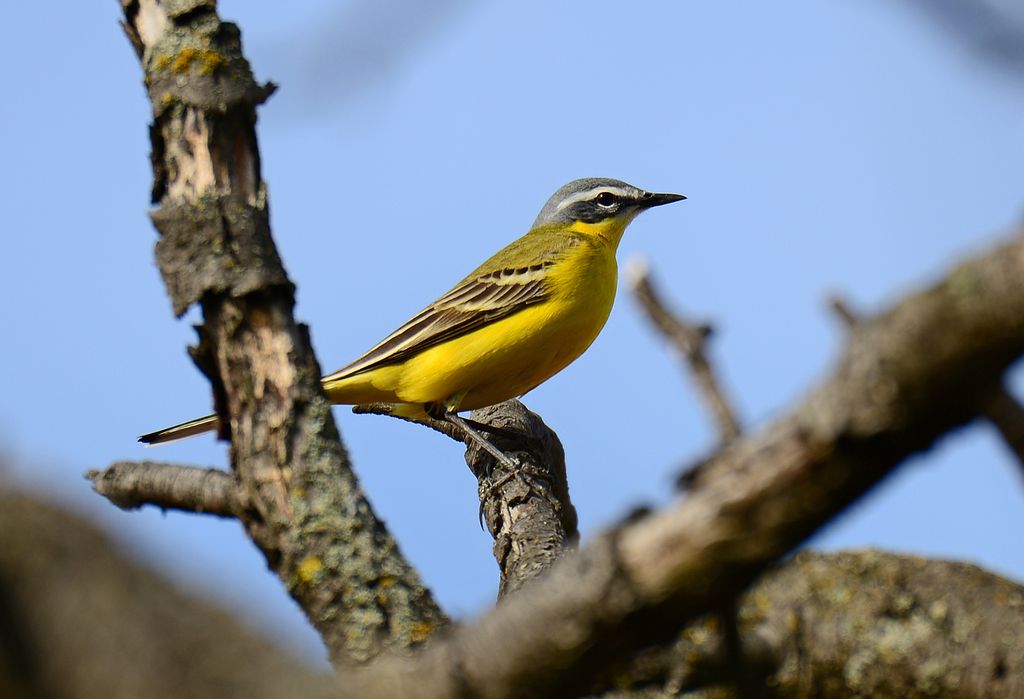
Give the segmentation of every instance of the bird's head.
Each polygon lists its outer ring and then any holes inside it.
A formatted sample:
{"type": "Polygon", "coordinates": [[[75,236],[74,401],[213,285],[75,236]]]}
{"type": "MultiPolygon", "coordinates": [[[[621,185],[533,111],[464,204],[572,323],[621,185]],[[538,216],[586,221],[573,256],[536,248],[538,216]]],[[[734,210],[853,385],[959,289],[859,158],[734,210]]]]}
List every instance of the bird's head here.
{"type": "Polygon", "coordinates": [[[572,181],[555,192],[542,209],[532,228],[551,225],[561,225],[570,230],[599,236],[616,246],[626,227],[640,212],[653,207],[682,200],[687,197],[678,194],[649,192],[619,180],[607,178],[585,178],[572,181]]]}

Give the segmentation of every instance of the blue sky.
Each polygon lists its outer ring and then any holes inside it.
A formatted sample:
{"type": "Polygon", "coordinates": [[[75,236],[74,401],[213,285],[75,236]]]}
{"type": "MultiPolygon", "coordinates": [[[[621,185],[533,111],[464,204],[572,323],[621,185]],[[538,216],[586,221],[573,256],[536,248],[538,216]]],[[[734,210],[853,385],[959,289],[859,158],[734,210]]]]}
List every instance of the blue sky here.
{"type": "MultiPolygon", "coordinates": [[[[1024,78],[988,66],[940,23],[928,21],[910,2],[784,3],[444,2],[428,14],[412,2],[306,3],[281,17],[279,4],[221,2],[222,15],[238,22],[256,75],[282,85],[260,114],[259,130],[276,240],[298,291],[297,315],[308,324],[325,371],[353,358],[527,227],[551,192],[576,176],[612,176],[650,189],[683,192],[690,200],[643,215],[630,229],[620,249],[620,262],[643,255],[674,305],[717,326],[713,357],[747,425],[758,425],[785,411],[830,370],[844,337],[824,302],[835,291],[866,313],[934,278],[959,256],[1006,236],[1024,211],[1024,78]]],[[[235,523],[177,514],[121,513],[90,492],[81,472],[122,458],[224,465],[226,449],[207,437],[144,451],[135,435],[209,410],[209,387],[185,355],[196,314],[175,322],[151,257],[155,233],[148,221],[148,110],[135,57],[117,26],[118,3],[68,3],[55,23],[38,2],[11,6],[2,41],[0,126],[6,134],[0,188],[7,265],[1,280],[6,386],[0,397],[0,452],[11,456],[18,480],[87,512],[116,534],[126,549],[189,587],[212,595],[284,643],[316,657],[319,642],[235,523]]],[[[525,399],[558,432],[566,448],[572,492],[586,536],[638,505],[667,502],[673,473],[712,445],[711,426],[685,375],[620,285],[620,296],[604,333],[582,359],[525,399]]],[[[869,546],[972,561],[1024,581],[1024,479],[991,429],[978,425],[952,436],[913,461],[811,543],[829,549],[869,546]]],[[[466,616],[487,607],[497,587],[490,538],[476,527],[476,488],[456,444],[423,428],[339,408],[336,415],[366,492],[447,609],[466,616]]]]}

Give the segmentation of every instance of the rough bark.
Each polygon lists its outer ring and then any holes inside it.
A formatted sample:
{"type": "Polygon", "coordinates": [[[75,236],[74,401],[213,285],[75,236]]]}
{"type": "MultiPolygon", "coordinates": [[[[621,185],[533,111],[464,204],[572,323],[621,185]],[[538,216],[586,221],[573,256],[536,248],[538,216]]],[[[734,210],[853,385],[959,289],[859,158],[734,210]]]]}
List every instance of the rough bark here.
{"type": "Polygon", "coordinates": [[[125,28],[141,60],[155,120],[151,130],[154,179],[152,218],[161,235],[156,257],[176,314],[199,302],[205,316],[194,358],[211,380],[223,437],[231,438],[231,463],[247,508],[241,520],[271,566],[318,629],[335,659],[365,660],[387,647],[407,648],[421,642],[446,619],[358,488],[319,383],[320,369],[314,357],[306,328],[294,322],[292,289],[270,236],[266,189],[262,180],[255,134],[256,108],[274,88],[256,84],[242,52],[237,27],[219,21],[211,1],[124,0],[125,28]]]}
{"type": "Polygon", "coordinates": [[[493,551],[500,570],[499,598],[517,590],[549,568],[578,539],[577,515],[569,496],[563,449],[557,435],[547,427],[538,415],[530,411],[519,401],[513,400],[473,412],[473,419],[508,432],[515,436],[490,436],[491,441],[507,454],[517,459],[521,467],[511,472],[475,443],[469,443],[465,460],[478,479],[482,518],[494,539],[493,551]]]}
{"type": "MultiPolygon", "coordinates": [[[[772,695],[828,697],[1024,697],[1024,588],[969,564],[867,551],[824,555],[806,551],[768,574],[743,596],[738,607],[746,663],[772,695]]],[[[679,696],[679,692],[707,688],[693,696],[730,696],[736,668],[724,653],[720,623],[716,617],[707,617],[685,629],[672,647],[649,652],[619,680],[621,690],[602,695],[602,699],[679,696]]]]}
{"type": "MultiPolygon", "coordinates": [[[[499,597],[517,589],[547,569],[578,536],[576,511],[570,499],[562,445],[557,436],[538,415],[530,411],[519,401],[515,399],[472,412],[471,419],[493,431],[481,434],[506,454],[518,460],[520,468],[510,469],[499,463],[491,455],[449,422],[427,417],[414,419],[403,417],[399,419],[426,426],[467,445],[466,463],[478,481],[481,526],[485,525],[495,540],[493,550],[500,574],[499,597]]],[[[392,415],[392,407],[386,403],[354,406],[353,411],[360,414],[392,415]]]]}

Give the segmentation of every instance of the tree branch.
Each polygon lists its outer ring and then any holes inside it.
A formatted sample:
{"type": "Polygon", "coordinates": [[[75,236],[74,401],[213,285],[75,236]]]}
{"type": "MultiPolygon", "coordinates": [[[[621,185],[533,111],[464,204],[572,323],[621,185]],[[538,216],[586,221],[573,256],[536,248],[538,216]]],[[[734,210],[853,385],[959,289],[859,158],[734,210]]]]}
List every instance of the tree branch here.
{"type": "Polygon", "coordinates": [[[353,414],[360,414],[381,415],[390,417],[410,423],[425,426],[458,442],[464,442],[463,436],[458,428],[449,422],[428,417],[416,418],[395,414],[393,405],[386,403],[357,404],[351,407],[353,414]]]}
{"type": "Polygon", "coordinates": [[[472,412],[473,420],[514,434],[510,436],[484,435],[505,453],[518,461],[521,467],[511,472],[475,443],[468,443],[466,462],[477,478],[482,515],[494,539],[493,551],[501,573],[499,596],[503,597],[536,578],[562,556],[578,537],[576,511],[569,496],[563,448],[557,436],[538,415],[530,411],[519,400],[512,400],[472,412]]]}
{"type": "MultiPolygon", "coordinates": [[[[697,385],[699,394],[710,412],[717,427],[719,446],[729,444],[741,435],[742,428],[734,410],[725,396],[708,356],[706,345],[713,331],[710,324],[695,324],[669,309],[662,297],[656,290],[646,263],[637,258],[627,268],[634,296],[646,313],[653,326],[662,334],[685,361],[697,385]]],[[[762,695],[760,682],[752,674],[751,660],[739,634],[736,601],[731,599],[722,602],[718,609],[717,617],[722,628],[726,651],[732,667],[737,695],[750,699],[756,699],[762,695]]],[[[689,487],[688,479],[701,467],[698,463],[687,468],[678,481],[689,487]]]]}
{"type": "Polygon", "coordinates": [[[175,311],[179,315],[195,302],[202,306],[204,321],[193,357],[213,383],[215,404],[221,420],[221,436],[231,440],[231,460],[243,497],[252,506],[241,519],[250,535],[324,639],[335,660],[369,658],[385,648],[415,646],[447,620],[370,507],[352,473],[319,381],[321,373],[311,349],[307,330],[293,319],[294,294],[270,235],[267,203],[255,133],[256,107],[272,93],[273,85],[257,85],[241,50],[239,30],[216,17],[213,0],[194,2],[163,0],[122,0],[126,30],[141,59],[154,118],[151,131],[154,178],[152,218],[160,233],[156,258],[175,311]]]}
{"type": "MultiPolygon", "coordinates": [[[[342,673],[341,681],[310,670],[258,638],[222,610],[184,593],[125,557],[90,523],[36,497],[0,489],[0,688],[3,696],[195,698],[243,696],[253,699],[298,696],[315,699],[363,697],[342,673]]],[[[851,554],[801,554],[767,575],[742,598],[740,607],[745,658],[761,667],[778,694],[795,696],[1008,697],[1024,695],[1024,665],[1017,661],[1024,641],[1024,588],[971,566],[870,552],[851,554]]],[[[604,699],[631,699],[676,696],[687,689],[725,684],[730,674],[714,618],[704,618],[681,633],[670,649],[650,651],[614,682],[620,691],[600,695],[604,699]]]]}
{"type": "Polygon", "coordinates": [[[231,697],[261,698],[299,696],[310,699],[341,695],[335,680],[311,669],[272,644],[223,609],[188,594],[126,556],[94,524],[63,507],[0,485],[0,697],[64,697],[70,699],[165,699],[231,697]]]}
{"type": "MultiPolygon", "coordinates": [[[[1024,694],[1024,666],[1015,661],[1024,642],[1024,588],[969,564],[931,560],[872,551],[831,554],[803,553],[767,574],[738,601],[745,658],[762,674],[762,686],[772,687],[777,695],[845,698],[850,696],[959,697],[1019,696],[1024,694]]],[[[731,684],[735,671],[722,644],[722,632],[715,617],[706,617],[682,632],[673,646],[650,654],[642,671],[619,678],[626,695],[644,689],[662,689],[668,697],[694,689],[731,684]]]]}
{"type": "Polygon", "coordinates": [[[1000,384],[993,391],[985,407],[985,417],[996,427],[1007,446],[1015,456],[1019,466],[1024,474],[1024,406],[1009,391],[1004,385],[1000,384]]]}
{"type": "Polygon", "coordinates": [[[366,696],[438,697],[442,696],[561,697],[588,692],[596,676],[643,646],[663,642],[687,623],[744,589],[756,576],[869,489],[907,457],[932,446],[939,437],[980,415],[985,390],[1024,352],[1024,235],[957,267],[937,286],[909,297],[877,317],[863,320],[850,335],[849,346],[834,373],[789,416],[722,449],[697,475],[688,496],[678,504],[595,539],[578,553],[565,556],[548,574],[506,600],[478,623],[461,627],[408,662],[384,658],[350,680],[366,696]]]}
{"type": "Polygon", "coordinates": [[[832,294],[828,299],[828,307],[842,324],[845,329],[850,330],[854,329],[861,322],[861,316],[843,297],[838,294],[832,294]]]}
{"type": "Polygon", "coordinates": [[[707,341],[713,331],[710,325],[692,323],[676,313],[669,310],[652,282],[647,265],[637,259],[628,266],[627,271],[635,298],[640,304],[654,326],[686,361],[704,403],[711,413],[717,428],[720,444],[727,444],[740,435],[741,427],[735,412],[720,386],[706,351],[707,341]]]}
{"type": "Polygon", "coordinates": [[[467,445],[466,462],[478,481],[481,520],[495,539],[493,550],[500,572],[499,597],[509,593],[546,570],[578,536],[576,511],[569,496],[563,449],[557,436],[538,415],[530,411],[518,400],[511,400],[473,412],[472,419],[499,432],[483,434],[502,451],[518,460],[522,468],[511,472],[450,423],[428,417],[415,419],[393,415],[389,404],[369,404],[352,407],[354,413],[386,415],[429,427],[467,445]]]}
{"type": "Polygon", "coordinates": [[[85,477],[92,482],[94,490],[120,508],[126,510],[138,509],[147,504],[164,509],[173,509],[225,517],[242,517],[245,508],[242,494],[235,479],[227,472],[213,468],[202,468],[157,462],[146,461],[142,462],[116,462],[103,471],[89,470],[85,477]]]}

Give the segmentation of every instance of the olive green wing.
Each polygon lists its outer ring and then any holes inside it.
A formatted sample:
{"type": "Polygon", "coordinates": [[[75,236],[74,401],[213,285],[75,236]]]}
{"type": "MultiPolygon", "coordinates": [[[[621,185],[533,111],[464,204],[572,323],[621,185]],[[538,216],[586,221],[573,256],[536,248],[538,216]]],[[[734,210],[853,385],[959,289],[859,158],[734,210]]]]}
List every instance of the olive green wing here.
{"type": "Polygon", "coordinates": [[[502,268],[467,278],[403,325],[366,353],[348,365],[324,377],[325,382],[342,379],[383,366],[397,364],[430,348],[477,330],[543,301],[548,297],[547,271],[554,262],[547,261],[527,266],[502,268]]]}

